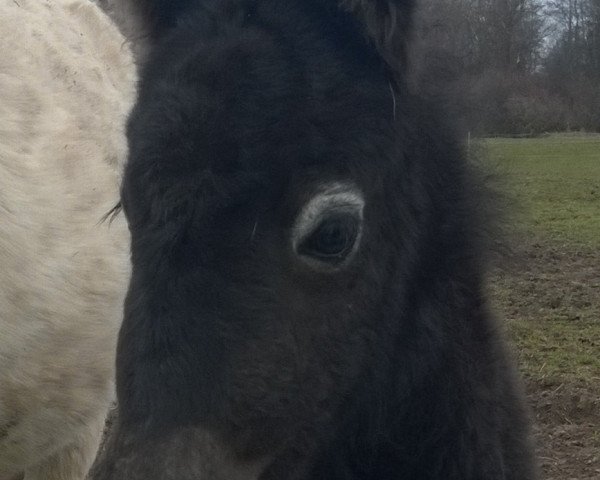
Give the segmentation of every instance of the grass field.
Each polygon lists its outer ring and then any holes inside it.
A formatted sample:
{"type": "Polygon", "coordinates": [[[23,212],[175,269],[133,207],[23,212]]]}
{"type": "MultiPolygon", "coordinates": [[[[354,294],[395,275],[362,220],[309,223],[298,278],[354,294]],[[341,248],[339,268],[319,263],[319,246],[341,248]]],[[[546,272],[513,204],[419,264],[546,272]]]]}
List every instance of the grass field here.
{"type": "Polygon", "coordinates": [[[527,381],[530,399],[538,421],[537,432],[543,476],[547,480],[600,479],[600,136],[579,136],[557,135],[538,139],[490,139],[483,142],[488,160],[503,178],[505,186],[517,206],[514,221],[520,234],[514,243],[515,259],[508,267],[497,271],[492,280],[491,289],[497,310],[507,321],[510,335],[514,341],[521,369],[527,381]]]}
{"type": "Polygon", "coordinates": [[[495,139],[486,141],[490,160],[503,177],[520,207],[520,213],[515,216],[524,237],[525,261],[539,257],[539,262],[527,262],[529,269],[519,271],[515,279],[520,283],[518,291],[508,291],[502,287],[514,287],[500,282],[498,293],[502,299],[519,308],[521,315],[511,318],[511,329],[522,352],[523,368],[527,375],[538,377],[542,376],[573,377],[583,380],[595,377],[600,380],[600,136],[554,136],[540,139],[495,139]]]}
{"type": "Polygon", "coordinates": [[[491,160],[497,165],[501,173],[506,175],[518,199],[529,214],[527,219],[533,233],[550,236],[556,241],[566,243],[573,247],[600,247],[600,135],[575,136],[556,135],[550,137],[531,139],[495,139],[486,141],[491,160]]]}

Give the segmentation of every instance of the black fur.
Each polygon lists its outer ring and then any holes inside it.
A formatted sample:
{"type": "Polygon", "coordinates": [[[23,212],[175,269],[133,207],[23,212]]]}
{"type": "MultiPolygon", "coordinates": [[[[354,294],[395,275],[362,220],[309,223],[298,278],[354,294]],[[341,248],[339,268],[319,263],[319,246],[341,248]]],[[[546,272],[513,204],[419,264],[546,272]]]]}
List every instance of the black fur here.
{"type": "Polygon", "coordinates": [[[150,55],[141,72],[139,98],[128,125],[130,152],[121,198],[131,228],[133,272],[118,349],[117,378],[120,420],[94,476],[99,480],[234,478],[216,468],[200,477],[193,458],[210,456],[208,445],[184,439],[190,429],[207,431],[231,452],[231,463],[261,465],[259,479],[462,480],[531,480],[534,474],[520,389],[484,297],[486,205],[461,148],[434,105],[412,95],[405,87],[403,65],[392,60],[403,55],[412,1],[347,1],[341,8],[331,0],[148,0],[138,3],[153,31],[150,55]],[[336,270],[318,270],[299,260],[290,247],[291,227],[300,209],[321,184],[338,180],[353,181],[365,195],[364,230],[359,250],[350,263],[336,270]]]}

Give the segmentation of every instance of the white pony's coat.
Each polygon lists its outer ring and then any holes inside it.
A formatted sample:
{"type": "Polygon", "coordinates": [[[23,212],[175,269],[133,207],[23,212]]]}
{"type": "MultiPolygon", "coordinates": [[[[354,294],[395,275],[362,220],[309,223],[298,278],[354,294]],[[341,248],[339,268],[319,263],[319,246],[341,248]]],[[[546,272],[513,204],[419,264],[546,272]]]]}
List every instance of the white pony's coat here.
{"type": "Polygon", "coordinates": [[[97,450],[107,409],[113,396],[114,351],[129,274],[127,227],[122,214],[110,224],[100,219],[117,203],[122,164],[127,156],[123,125],[134,98],[135,72],[131,55],[121,34],[99,8],[88,0],[1,0],[0,5],[0,480],[11,479],[25,473],[25,480],[72,480],[84,478],[97,450]]]}

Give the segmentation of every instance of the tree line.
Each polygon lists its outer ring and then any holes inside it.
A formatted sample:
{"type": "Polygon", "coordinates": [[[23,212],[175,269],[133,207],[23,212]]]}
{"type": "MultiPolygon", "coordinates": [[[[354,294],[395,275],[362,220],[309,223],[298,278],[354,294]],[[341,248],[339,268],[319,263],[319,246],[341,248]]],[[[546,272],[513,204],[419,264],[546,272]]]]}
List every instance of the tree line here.
{"type": "Polygon", "coordinates": [[[431,94],[450,91],[458,118],[462,119],[465,128],[478,134],[534,134],[549,131],[581,130],[600,131],[600,0],[422,0],[416,28],[412,62],[417,67],[415,81],[431,94]]]}

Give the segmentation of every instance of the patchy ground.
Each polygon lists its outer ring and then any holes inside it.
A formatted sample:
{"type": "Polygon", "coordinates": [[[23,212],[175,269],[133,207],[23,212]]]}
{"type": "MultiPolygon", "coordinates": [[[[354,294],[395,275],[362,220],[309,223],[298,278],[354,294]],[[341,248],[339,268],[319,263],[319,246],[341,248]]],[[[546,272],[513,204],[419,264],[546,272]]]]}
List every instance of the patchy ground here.
{"type": "Polygon", "coordinates": [[[543,480],[600,480],[600,135],[567,136],[557,135],[546,138],[518,140],[512,139],[486,141],[490,158],[505,179],[508,190],[522,208],[515,221],[520,232],[519,240],[513,242],[514,256],[492,279],[491,292],[499,316],[506,320],[526,383],[528,395],[535,418],[535,432],[543,480]]]}
{"type": "Polygon", "coordinates": [[[541,385],[531,382],[529,386],[529,398],[534,409],[536,418],[535,433],[538,446],[538,458],[543,473],[541,478],[547,480],[600,480],[600,413],[599,390],[590,389],[590,385],[562,383],[557,386],[541,385]]]}
{"type": "Polygon", "coordinates": [[[492,291],[498,313],[506,319],[526,382],[529,400],[535,417],[535,429],[542,480],[600,480],[600,252],[596,250],[584,251],[569,251],[563,246],[558,247],[548,242],[533,241],[524,243],[517,252],[517,259],[508,271],[498,272],[492,284],[492,291]]]}

